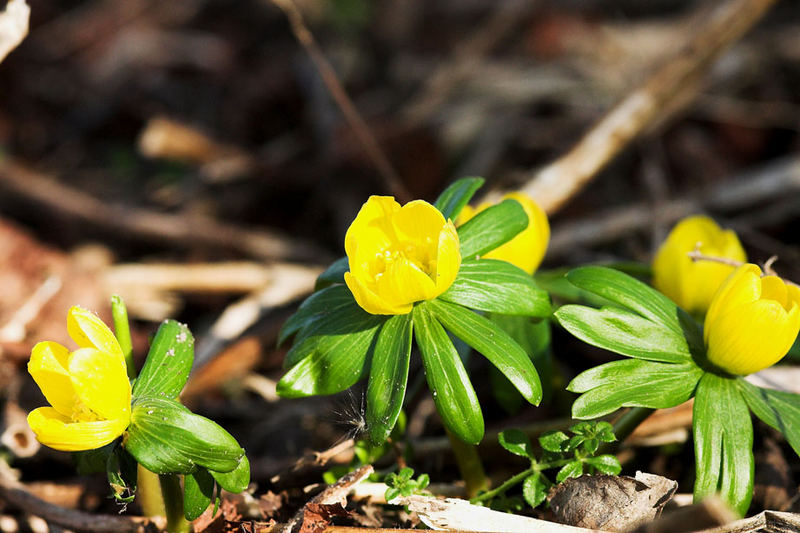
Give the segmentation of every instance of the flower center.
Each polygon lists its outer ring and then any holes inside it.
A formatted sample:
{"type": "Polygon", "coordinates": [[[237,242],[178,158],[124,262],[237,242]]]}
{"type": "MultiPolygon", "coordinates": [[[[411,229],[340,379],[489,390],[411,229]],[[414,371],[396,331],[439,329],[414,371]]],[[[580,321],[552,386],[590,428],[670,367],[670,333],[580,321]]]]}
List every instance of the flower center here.
{"type": "Polygon", "coordinates": [[[431,278],[435,272],[437,262],[433,253],[435,250],[432,237],[427,237],[422,247],[410,241],[395,243],[375,254],[375,259],[370,266],[370,273],[375,281],[376,281],[388,270],[393,263],[401,261],[411,263],[431,278]]]}
{"type": "Polygon", "coordinates": [[[80,400],[76,398],[72,413],[70,418],[72,422],[90,422],[104,420],[94,412],[80,400]]]}

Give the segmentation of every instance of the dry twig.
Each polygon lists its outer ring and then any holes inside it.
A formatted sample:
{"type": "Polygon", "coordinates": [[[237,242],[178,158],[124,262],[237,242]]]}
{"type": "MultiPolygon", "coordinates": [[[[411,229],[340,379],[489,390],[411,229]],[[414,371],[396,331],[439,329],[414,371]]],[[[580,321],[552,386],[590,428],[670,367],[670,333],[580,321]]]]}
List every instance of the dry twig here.
{"type": "Polygon", "coordinates": [[[177,246],[191,246],[204,245],[234,250],[252,257],[268,259],[326,260],[328,255],[311,243],[264,230],[252,230],[232,224],[221,223],[207,217],[174,215],[106,203],[90,195],[44,176],[9,160],[4,160],[0,165],[0,187],[54,211],[107,230],[114,230],[128,236],[168,243],[177,246]]]}
{"type": "Polygon", "coordinates": [[[9,53],[19,45],[28,33],[29,20],[30,14],[30,7],[26,4],[25,0],[10,0],[6,6],[6,8],[0,15],[0,62],[2,62],[9,53]]]}
{"type": "Polygon", "coordinates": [[[411,196],[394,168],[350,98],[338,78],[335,71],[318,46],[311,32],[304,22],[302,14],[295,4],[293,0],[269,0],[276,6],[283,11],[289,21],[293,33],[298,41],[305,49],[331,95],[361,143],[367,155],[371,159],[388,190],[402,203],[409,201],[411,196]]]}
{"type": "Polygon", "coordinates": [[[651,125],[677,110],[677,104],[689,103],[685,90],[688,85],[706,71],[715,59],[763,16],[776,0],[731,0],[707,13],[704,9],[698,16],[699,24],[696,31],[681,50],[595,124],[569,152],[551,164],[537,171],[521,189],[537,200],[548,213],[555,212],[586,185],[616,155],[651,125]]]}

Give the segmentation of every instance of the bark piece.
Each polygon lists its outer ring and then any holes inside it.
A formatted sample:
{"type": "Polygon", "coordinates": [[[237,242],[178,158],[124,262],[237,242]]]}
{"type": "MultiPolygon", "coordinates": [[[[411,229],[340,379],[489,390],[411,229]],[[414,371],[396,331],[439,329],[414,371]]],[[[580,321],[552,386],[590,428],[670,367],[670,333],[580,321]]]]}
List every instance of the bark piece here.
{"type": "Polygon", "coordinates": [[[623,531],[640,525],[656,518],[677,489],[677,483],[661,476],[637,472],[636,477],[603,475],[585,476],[568,480],[556,487],[549,496],[550,506],[558,522],[574,526],[611,531],[623,531]]]}

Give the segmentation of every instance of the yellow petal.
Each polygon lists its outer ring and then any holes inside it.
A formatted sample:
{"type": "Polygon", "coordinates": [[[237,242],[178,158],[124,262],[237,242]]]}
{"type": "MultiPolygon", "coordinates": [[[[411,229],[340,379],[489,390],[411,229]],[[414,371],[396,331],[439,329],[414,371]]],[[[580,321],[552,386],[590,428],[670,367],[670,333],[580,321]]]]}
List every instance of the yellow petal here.
{"type": "Polygon", "coordinates": [[[800,325],[800,310],[795,306],[790,314],[774,300],[760,300],[728,308],[715,319],[713,326],[707,333],[708,359],[715,365],[732,374],[745,375],[761,370],[774,364],[786,354],[797,336],[800,325]]]}
{"type": "Polygon", "coordinates": [[[780,278],[776,276],[765,276],[761,278],[762,287],[761,294],[761,299],[770,299],[779,303],[782,307],[788,311],[790,307],[788,299],[789,293],[786,283],[780,278]]]}
{"type": "Polygon", "coordinates": [[[460,243],[457,231],[453,223],[449,221],[439,234],[437,250],[436,267],[433,273],[436,289],[435,297],[441,294],[450,287],[457,276],[461,264],[460,243]]]}
{"type": "Polygon", "coordinates": [[[729,230],[722,230],[711,218],[704,216],[692,216],[684,219],[673,228],[668,237],[659,249],[653,261],[653,285],[687,311],[698,314],[706,312],[717,289],[729,274],[735,269],[731,266],[710,261],[692,261],[687,254],[696,249],[705,255],[730,259],[742,262],[746,260],[746,256],[735,233],[729,230]]]}
{"type": "Polygon", "coordinates": [[[117,358],[94,348],[82,348],[70,354],[69,369],[73,386],[78,397],[83,405],[101,418],[110,419],[130,419],[131,389],[126,372],[125,365],[120,363],[117,358]]]}
{"type": "Polygon", "coordinates": [[[28,365],[28,370],[49,403],[59,412],[64,415],[69,416],[72,412],[76,396],[68,371],[68,364],[69,352],[67,348],[55,342],[41,342],[34,345],[28,365]]]}
{"type": "Polygon", "coordinates": [[[454,224],[458,227],[464,224],[477,214],[477,210],[468,204],[465,205],[457,216],[454,224]]]}
{"type": "Polygon", "coordinates": [[[346,272],[344,276],[345,283],[352,293],[358,305],[370,314],[387,315],[406,314],[410,312],[413,307],[411,303],[401,304],[391,304],[376,294],[349,272],[346,272]]]}
{"type": "Polygon", "coordinates": [[[393,305],[405,305],[435,297],[436,287],[432,279],[416,265],[404,257],[399,257],[388,264],[386,271],[376,282],[376,293],[380,295],[388,302],[393,305]]]}
{"type": "Polygon", "coordinates": [[[421,200],[415,200],[406,204],[397,212],[393,216],[392,221],[399,241],[409,241],[414,243],[418,246],[423,246],[431,250],[435,250],[439,233],[446,222],[441,212],[428,202],[421,200]]]}
{"type": "Polygon", "coordinates": [[[528,226],[512,239],[499,247],[484,255],[484,257],[506,261],[531,274],[536,270],[544,257],[549,241],[550,230],[546,214],[530,197],[523,193],[516,192],[507,194],[503,198],[516,200],[522,206],[528,217],[528,226]]]}
{"type": "Polygon", "coordinates": [[[47,446],[58,450],[69,451],[77,451],[95,449],[110,443],[124,432],[128,425],[128,420],[110,420],[73,423],[54,409],[49,407],[43,407],[34,410],[27,416],[28,424],[36,435],[37,440],[47,446]]]}
{"type": "Polygon", "coordinates": [[[391,196],[376,196],[372,195],[363,206],[348,229],[345,236],[345,250],[348,257],[352,257],[357,247],[365,245],[365,237],[367,237],[367,246],[377,249],[387,246],[396,239],[391,221],[392,215],[400,210],[400,206],[391,196]]]}
{"type": "Polygon", "coordinates": [[[82,348],[95,348],[116,357],[124,365],[124,356],[117,340],[113,333],[103,321],[93,313],[78,306],[73,306],[68,313],[67,324],[69,336],[82,348]]]}
{"type": "Polygon", "coordinates": [[[705,318],[704,327],[704,338],[708,344],[709,332],[717,327],[715,323],[720,315],[735,307],[758,300],[761,294],[761,271],[758,266],[751,264],[745,264],[735,269],[733,273],[729,275],[719,288],[712,300],[705,318]]]}

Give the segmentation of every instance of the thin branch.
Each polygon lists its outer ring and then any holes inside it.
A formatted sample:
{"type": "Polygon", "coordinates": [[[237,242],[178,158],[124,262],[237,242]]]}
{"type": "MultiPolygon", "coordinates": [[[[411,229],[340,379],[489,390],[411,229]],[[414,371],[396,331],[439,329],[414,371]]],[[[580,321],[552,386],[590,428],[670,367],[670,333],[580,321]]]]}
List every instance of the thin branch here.
{"type": "Polygon", "coordinates": [[[706,71],[717,57],[756,23],[776,1],[774,0],[732,0],[708,12],[702,12],[697,18],[699,27],[681,50],[595,124],[569,152],[549,165],[535,172],[521,189],[537,200],[548,213],[556,212],[595,177],[602,168],[650,126],[672,114],[683,104],[689,103],[686,92],[691,83],[706,71]]]}
{"type": "Polygon", "coordinates": [[[238,251],[246,255],[262,259],[287,259],[325,261],[329,254],[310,243],[263,229],[255,230],[217,221],[205,216],[187,216],[163,213],[104,202],[86,193],[38,173],[7,158],[0,162],[0,190],[6,190],[45,207],[50,211],[60,213],[109,231],[118,231],[122,235],[158,241],[181,247],[203,245],[238,251]]]}
{"type": "Polygon", "coordinates": [[[411,196],[398,174],[383,151],[339,80],[335,71],[318,46],[313,35],[305,23],[302,14],[293,0],[269,0],[276,6],[283,11],[289,21],[293,33],[298,41],[305,49],[315,66],[329,92],[363,146],[364,150],[375,166],[389,191],[400,201],[404,203],[410,200],[411,196]]]}
{"type": "Polygon", "coordinates": [[[142,518],[126,518],[109,515],[98,515],[70,509],[55,505],[41,499],[28,492],[23,485],[13,480],[8,472],[0,470],[0,499],[10,505],[31,514],[42,518],[47,522],[72,530],[91,532],[143,532],[150,529],[148,525],[152,521],[142,518]]]}

